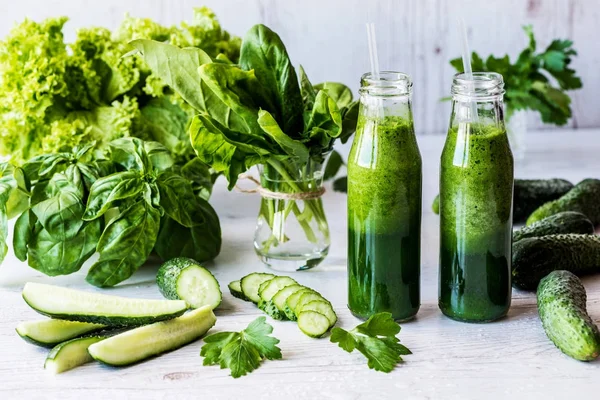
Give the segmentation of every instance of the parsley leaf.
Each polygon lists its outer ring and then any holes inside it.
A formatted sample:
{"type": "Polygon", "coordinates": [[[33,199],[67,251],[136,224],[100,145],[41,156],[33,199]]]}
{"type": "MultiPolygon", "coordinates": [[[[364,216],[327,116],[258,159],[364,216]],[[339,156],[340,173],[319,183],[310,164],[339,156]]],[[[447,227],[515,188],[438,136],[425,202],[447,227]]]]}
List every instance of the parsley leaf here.
{"type": "Polygon", "coordinates": [[[348,331],[338,327],[333,328],[330,339],[331,342],[338,343],[339,347],[348,352],[352,352],[355,348],[367,358],[369,368],[384,372],[391,372],[397,364],[403,360],[401,356],[404,355],[412,354],[410,350],[400,343],[396,336],[400,331],[401,327],[393,320],[391,313],[384,312],[373,315],[365,322],[348,331]]]}
{"type": "MultiPolygon", "coordinates": [[[[543,52],[537,52],[537,45],[532,26],[528,25],[523,28],[529,40],[527,47],[520,53],[515,63],[511,63],[508,55],[501,58],[490,55],[485,61],[476,53],[472,52],[472,67],[474,71],[483,71],[496,72],[503,75],[506,90],[504,101],[507,106],[507,119],[517,110],[531,110],[539,112],[543,122],[558,125],[565,125],[572,114],[571,105],[571,99],[565,91],[582,88],[582,82],[573,69],[569,68],[573,56],[577,56],[572,40],[554,39],[543,52]]],[[[449,61],[451,65],[459,72],[464,72],[461,57],[449,61]]]]}
{"type": "Polygon", "coordinates": [[[219,364],[221,368],[230,368],[232,377],[237,378],[243,376],[255,370],[264,358],[271,360],[282,358],[281,350],[276,346],[280,341],[269,335],[273,332],[273,327],[265,322],[266,317],[259,317],[250,324],[247,328],[240,332],[221,332],[207,336],[204,340],[205,344],[202,348],[200,355],[204,357],[203,365],[214,365],[219,364]]]}

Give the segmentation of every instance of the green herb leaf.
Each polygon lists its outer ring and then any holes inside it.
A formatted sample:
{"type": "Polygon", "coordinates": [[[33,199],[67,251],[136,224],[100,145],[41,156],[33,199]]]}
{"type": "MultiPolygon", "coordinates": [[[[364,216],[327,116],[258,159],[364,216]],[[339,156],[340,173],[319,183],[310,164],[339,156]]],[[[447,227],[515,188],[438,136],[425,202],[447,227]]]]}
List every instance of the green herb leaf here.
{"type": "Polygon", "coordinates": [[[342,157],[338,152],[334,150],[331,154],[326,165],[323,177],[326,181],[335,177],[339,171],[341,167],[345,164],[342,157]]]}
{"type": "Polygon", "coordinates": [[[369,368],[386,373],[392,371],[397,364],[402,361],[402,355],[411,354],[410,350],[399,343],[399,339],[395,335],[400,332],[400,327],[393,319],[391,313],[383,313],[374,314],[365,322],[359,325],[350,331],[337,327],[333,328],[330,339],[331,342],[337,343],[339,347],[348,352],[352,352],[355,348],[367,358],[369,368]]]}
{"type": "Polygon", "coordinates": [[[230,368],[232,377],[237,378],[245,375],[255,370],[260,364],[263,359],[273,360],[282,358],[281,350],[276,346],[279,342],[279,340],[269,335],[273,332],[273,327],[265,322],[266,317],[259,317],[250,324],[247,328],[240,332],[222,332],[211,335],[204,338],[205,344],[202,348],[200,355],[204,357],[203,365],[213,365],[218,364],[223,368],[230,368]]]}
{"type": "Polygon", "coordinates": [[[309,156],[309,151],[305,145],[301,142],[293,139],[282,131],[277,122],[269,112],[264,110],[260,110],[258,116],[258,122],[263,131],[280,146],[285,153],[294,158],[301,163],[307,163],[309,156]]]}

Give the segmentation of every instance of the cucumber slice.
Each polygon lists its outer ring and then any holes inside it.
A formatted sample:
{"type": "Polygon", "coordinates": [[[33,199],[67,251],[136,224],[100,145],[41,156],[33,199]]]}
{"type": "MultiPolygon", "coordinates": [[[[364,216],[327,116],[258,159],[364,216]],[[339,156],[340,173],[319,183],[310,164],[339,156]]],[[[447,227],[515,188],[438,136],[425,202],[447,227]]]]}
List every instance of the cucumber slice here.
{"type": "Polygon", "coordinates": [[[241,289],[244,295],[252,302],[257,303],[260,301],[260,297],[258,291],[259,288],[262,283],[275,277],[275,275],[268,273],[252,273],[247,275],[240,280],[241,289]]]}
{"type": "Polygon", "coordinates": [[[198,339],[206,333],[216,323],[216,318],[210,306],[206,306],[193,310],[179,317],[166,321],[159,322],[133,329],[91,345],[89,349],[90,355],[96,360],[108,365],[121,366],[132,364],[157,355],[177,349],[198,339]]]}
{"type": "Polygon", "coordinates": [[[104,336],[92,336],[90,337],[77,338],[59,344],[52,349],[48,355],[44,364],[44,368],[56,374],[69,370],[94,360],[88,351],[89,346],[107,338],[104,336]]]}
{"type": "Polygon", "coordinates": [[[297,284],[293,285],[287,286],[277,292],[271,299],[274,304],[277,308],[279,312],[285,315],[286,300],[287,300],[289,296],[296,292],[307,288],[304,286],[297,284]]]}
{"type": "Polygon", "coordinates": [[[178,257],[170,260],[162,264],[158,271],[156,280],[159,289],[165,298],[173,300],[184,300],[193,308],[198,308],[208,305],[213,309],[219,306],[222,300],[222,295],[219,284],[211,272],[192,259],[182,257],[178,257]]]}
{"type": "Polygon", "coordinates": [[[293,310],[295,315],[298,316],[303,306],[308,303],[312,301],[318,300],[328,302],[328,301],[321,296],[318,292],[312,291],[314,292],[305,293],[301,295],[293,310]]]}
{"type": "Polygon", "coordinates": [[[296,313],[295,315],[294,310],[302,295],[309,293],[316,293],[315,291],[309,288],[305,288],[304,290],[297,291],[288,297],[286,301],[286,305],[284,311],[287,318],[293,321],[297,320],[296,313]]]}
{"type": "Polygon", "coordinates": [[[301,313],[307,311],[313,311],[317,312],[326,316],[330,322],[329,328],[331,328],[336,324],[337,320],[337,316],[333,309],[332,305],[328,301],[320,300],[314,300],[304,304],[299,311],[301,313]]]}
{"type": "Polygon", "coordinates": [[[184,313],[188,306],[185,301],[177,300],[158,300],[136,299],[87,292],[50,285],[28,282],[24,287],[22,295],[26,303],[38,313],[54,318],[67,320],[102,324],[110,326],[137,326],[174,318],[184,313]]]}
{"type": "Polygon", "coordinates": [[[285,287],[298,284],[295,280],[286,276],[278,276],[270,280],[264,282],[259,289],[259,294],[261,298],[258,304],[258,307],[274,319],[280,320],[287,319],[284,313],[279,311],[272,299],[275,294],[285,287]]]}
{"type": "Polygon", "coordinates": [[[330,322],[328,318],[324,315],[318,312],[314,311],[302,311],[298,316],[298,326],[302,332],[311,337],[315,338],[319,338],[329,330],[330,322]]]}
{"type": "Polygon", "coordinates": [[[93,324],[81,322],[70,321],[51,319],[46,320],[26,321],[21,323],[17,326],[16,330],[20,337],[33,344],[45,347],[53,347],[61,343],[85,334],[103,329],[106,326],[99,324],[93,324]]]}
{"type": "Polygon", "coordinates": [[[235,297],[245,301],[249,301],[243,293],[241,289],[240,279],[229,283],[228,286],[230,293],[235,297]]]}

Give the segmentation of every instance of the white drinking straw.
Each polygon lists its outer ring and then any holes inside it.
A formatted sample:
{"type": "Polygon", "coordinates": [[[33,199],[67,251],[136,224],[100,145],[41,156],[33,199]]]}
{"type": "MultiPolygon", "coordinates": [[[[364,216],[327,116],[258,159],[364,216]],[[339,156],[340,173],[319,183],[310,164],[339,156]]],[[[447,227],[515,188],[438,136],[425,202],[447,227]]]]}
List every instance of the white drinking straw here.
{"type": "MultiPolygon", "coordinates": [[[[465,77],[468,82],[468,89],[469,93],[474,93],[473,78],[473,73],[471,63],[471,53],[469,47],[467,35],[467,31],[464,19],[459,16],[458,21],[459,31],[462,38],[462,56],[464,72],[465,77]]],[[[476,103],[474,102],[470,102],[471,117],[475,122],[478,119],[476,103]]]]}
{"type": "Polygon", "coordinates": [[[368,38],[369,52],[371,68],[372,75],[374,79],[379,79],[379,63],[377,49],[375,29],[374,23],[366,23],[367,33],[368,38]]]}

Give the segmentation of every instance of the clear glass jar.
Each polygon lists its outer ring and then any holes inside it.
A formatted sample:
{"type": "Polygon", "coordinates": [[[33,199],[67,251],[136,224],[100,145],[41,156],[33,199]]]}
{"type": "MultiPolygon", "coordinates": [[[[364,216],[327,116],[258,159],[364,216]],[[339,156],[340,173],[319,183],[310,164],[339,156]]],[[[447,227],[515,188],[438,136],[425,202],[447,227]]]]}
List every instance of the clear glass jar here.
{"type": "Polygon", "coordinates": [[[275,160],[259,166],[261,186],[274,194],[271,196],[263,192],[254,239],[254,249],[264,263],[271,268],[280,271],[294,271],[310,269],[321,263],[326,256],[330,247],[329,227],[325,214],[321,197],[323,190],[323,171],[328,155],[324,155],[320,163],[311,158],[306,164],[300,164],[293,161],[282,162],[275,160]]]}
{"type": "Polygon", "coordinates": [[[362,76],[360,94],[360,107],[356,132],[348,160],[348,307],[355,316],[365,319],[379,312],[390,312],[395,320],[405,320],[414,317],[420,306],[420,257],[422,162],[414,131],[411,104],[412,82],[408,75],[397,72],[380,72],[378,78],[366,73],[362,76]]]}
{"type": "Polygon", "coordinates": [[[463,74],[457,74],[454,78],[452,89],[453,104],[449,130],[441,158],[440,183],[440,263],[439,306],[442,312],[453,319],[470,322],[485,322],[495,320],[507,314],[511,301],[511,263],[512,207],[514,175],[514,162],[505,127],[503,104],[504,86],[502,76],[496,73],[474,73],[472,81],[463,74]]]}

